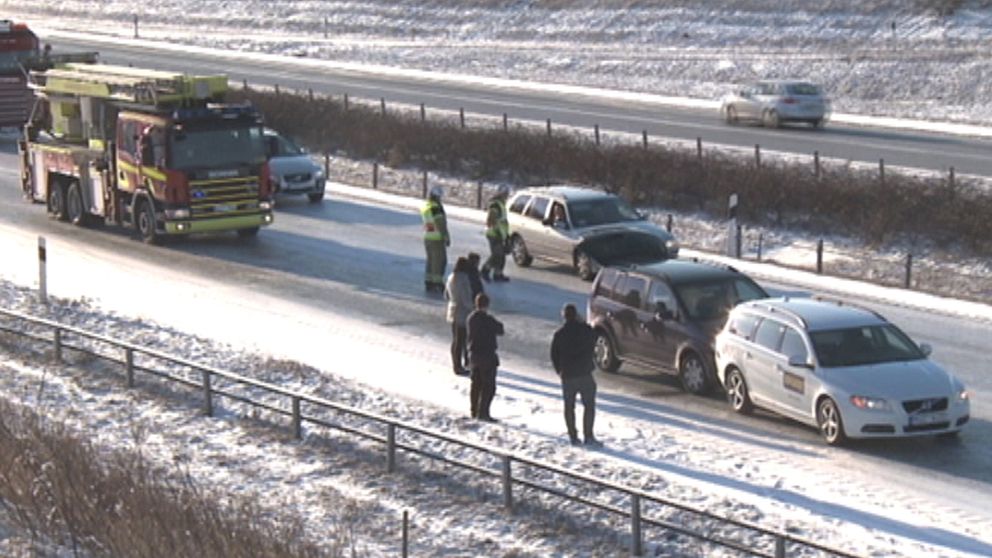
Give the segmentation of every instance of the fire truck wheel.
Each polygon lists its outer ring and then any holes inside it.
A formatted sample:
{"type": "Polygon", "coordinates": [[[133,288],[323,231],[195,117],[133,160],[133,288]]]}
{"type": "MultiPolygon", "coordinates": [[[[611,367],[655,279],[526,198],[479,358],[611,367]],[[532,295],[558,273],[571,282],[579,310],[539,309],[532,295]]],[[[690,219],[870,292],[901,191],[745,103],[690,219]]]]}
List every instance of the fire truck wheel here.
{"type": "Polygon", "coordinates": [[[74,182],[68,187],[66,202],[66,211],[68,220],[73,224],[79,226],[86,226],[88,223],[87,214],[78,182],[74,182]]]}
{"type": "Polygon", "coordinates": [[[139,200],[136,210],[135,220],[137,233],[142,241],[147,244],[156,244],[158,240],[154,210],[151,204],[146,200],[139,200]]]}
{"type": "Polygon", "coordinates": [[[66,191],[64,185],[60,183],[53,183],[48,193],[48,204],[47,204],[49,216],[54,219],[61,221],[67,220],[67,214],[66,191]]]}

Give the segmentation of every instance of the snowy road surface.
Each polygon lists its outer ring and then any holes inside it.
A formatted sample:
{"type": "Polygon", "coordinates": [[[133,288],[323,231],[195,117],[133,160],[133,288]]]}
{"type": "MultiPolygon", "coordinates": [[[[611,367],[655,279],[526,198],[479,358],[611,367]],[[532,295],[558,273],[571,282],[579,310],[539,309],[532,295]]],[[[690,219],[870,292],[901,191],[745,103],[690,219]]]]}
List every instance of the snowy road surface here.
{"type": "MultiPolygon", "coordinates": [[[[19,198],[13,156],[0,158],[0,251],[5,257],[2,278],[27,287],[36,283],[36,236],[48,238],[49,290],[55,296],[90,299],[106,309],[259,352],[293,360],[403,396],[411,396],[458,414],[464,413],[465,384],[451,374],[447,350],[448,329],[441,316],[441,301],[422,294],[420,223],[407,198],[375,203],[341,197],[354,189],[341,187],[320,207],[290,199],[281,204],[276,224],[246,246],[232,235],[152,247],[141,245],[117,230],[81,230],[47,220],[43,207],[26,205],[19,198]]],[[[601,378],[599,429],[609,448],[604,458],[622,480],[624,468],[646,469],[701,492],[700,500],[712,504],[727,499],[760,507],[767,522],[790,521],[798,514],[818,528],[840,529],[840,540],[864,541],[867,548],[895,548],[896,554],[929,555],[917,544],[941,546],[946,553],[992,554],[990,496],[989,362],[983,353],[988,324],[897,306],[874,304],[918,339],[935,344],[935,358],[963,376],[975,392],[974,418],[959,444],[947,446],[928,439],[862,444],[841,450],[825,447],[812,430],[774,417],[739,418],[720,399],[685,396],[672,383],[638,370],[601,378]],[[861,525],[870,531],[835,526],[838,521],[861,525]],[[903,542],[881,544],[890,535],[903,542]]],[[[540,267],[520,271],[510,266],[511,284],[490,286],[495,313],[508,323],[508,336],[502,341],[504,364],[495,411],[508,431],[537,434],[548,440],[563,440],[556,380],[547,365],[547,343],[563,301],[583,303],[587,284],[562,271],[540,267]]],[[[485,250],[477,211],[453,210],[453,255],[485,250]]],[[[807,287],[771,282],[771,288],[808,292],[807,287]]]]}

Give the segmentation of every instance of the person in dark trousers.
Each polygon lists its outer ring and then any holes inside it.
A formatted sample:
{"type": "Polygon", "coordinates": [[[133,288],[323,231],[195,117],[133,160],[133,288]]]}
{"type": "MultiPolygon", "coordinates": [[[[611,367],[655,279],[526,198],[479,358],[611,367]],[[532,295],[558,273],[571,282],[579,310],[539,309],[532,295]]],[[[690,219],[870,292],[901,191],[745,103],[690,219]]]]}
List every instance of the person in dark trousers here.
{"type": "Polygon", "coordinates": [[[441,200],[443,193],[442,187],[434,186],[430,191],[427,199],[421,211],[424,228],[424,239],[426,255],[424,280],[426,292],[443,292],[445,287],[444,277],[447,260],[446,250],[450,243],[450,239],[445,212],[441,200]]]}
{"type": "MultiPolygon", "coordinates": [[[[471,301],[474,301],[478,294],[486,292],[485,291],[480,272],[481,255],[475,252],[470,252],[467,256],[469,265],[467,273],[471,288],[471,301]]],[[[464,368],[470,369],[470,363],[468,357],[467,343],[465,342],[463,356],[464,368]]]]}
{"type": "Polygon", "coordinates": [[[503,282],[510,281],[504,274],[507,247],[510,237],[506,203],[510,191],[508,185],[502,184],[498,188],[497,192],[489,201],[487,212],[485,235],[490,247],[490,256],[483,265],[481,271],[482,278],[489,282],[492,271],[492,281],[503,282]]]}
{"type": "Polygon", "coordinates": [[[473,311],[474,299],[468,272],[470,264],[467,257],[459,257],[456,261],[453,271],[448,277],[445,288],[445,295],[447,299],[446,318],[452,328],[452,335],[451,354],[454,373],[460,376],[468,376],[469,374],[463,363],[466,350],[466,338],[467,334],[466,323],[469,314],[473,311]]]}
{"type": "Polygon", "coordinates": [[[550,354],[555,371],[561,377],[564,405],[564,416],[571,444],[578,445],[582,443],[578,436],[575,421],[575,405],[577,393],[581,398],[584,409],[583,416],[583,430],[584,442],[587,446],[601,447],[602,443],[595,438],[593,431],[595,416],[595,400],[597,388],[593,375],[594,361],[595,333],[592,328],[579,318],[577,310],[574,304],[569,303],[564,306],[562,312],[564,323],[554,334],[550,354]]]}
{"type": "Polygon", "coordinates": [[[471,402],[471,417],[488,422],[498,422],[490,415],[490,407],[496,391],[496,379],[499,362],[497,351],[497,337],[504,334],[504,325],[488,313],[489,297],[481,292],[475,299],[475,309],[467,318],[467,335],[471,374],[470,398],[471,402]]]}

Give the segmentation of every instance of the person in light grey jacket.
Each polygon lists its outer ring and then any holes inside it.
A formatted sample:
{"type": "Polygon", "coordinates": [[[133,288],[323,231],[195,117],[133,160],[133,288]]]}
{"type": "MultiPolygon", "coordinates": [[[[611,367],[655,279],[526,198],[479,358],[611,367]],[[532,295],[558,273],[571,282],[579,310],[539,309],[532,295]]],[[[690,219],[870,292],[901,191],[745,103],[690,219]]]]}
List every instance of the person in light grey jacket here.
{"type": "Polygon", "coordinates": [[[453,271],[448,277],[445,287],[445,295],[448,301],[447,306],[446,319],[451,324],[452,332],[451,354],[454,373],[460,376],[468,376],[470,372],[463,367],[463,357],[465,352],[467,331],[466,326],[467,317],[474,310],[474,300],[469,273],[470,262],[466,257],[459,257],[456,262],[453,271]]]}

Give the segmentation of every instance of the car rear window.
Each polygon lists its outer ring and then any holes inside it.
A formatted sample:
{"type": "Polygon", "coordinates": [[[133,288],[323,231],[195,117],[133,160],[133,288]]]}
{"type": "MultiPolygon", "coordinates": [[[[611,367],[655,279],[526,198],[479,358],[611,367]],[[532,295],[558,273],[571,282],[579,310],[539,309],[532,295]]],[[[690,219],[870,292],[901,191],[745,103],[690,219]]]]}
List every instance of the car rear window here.
{"type": "Polygon", "coordinates": [[[613,292],[613,288],[619,274],[617,270],[608,268],[604,268],[601,273],[597,282],[594,296],[612,298],[613,292]]]}
{"type": "Polygon", "coordinates": [[[796,83],[794,84],[787,84],[786,89],[787,93],[791,95],[802,95],[815,96],[820,95],[820,91],[817,86],[809,83],[796,83]]]}
{"type": "Polygon", "coordinates": [[[527,211],[527,216],[535,219],[542,220],[546,214],[549,203],[549,199],[542,197],[535,197],[533,202],[527,211]]]}
{"type": "Polygon", "coordinates": [[[522,213],[527,203],[531,199],[531,195],[520,195],[513,201],[509,209],[509,211],[516,213],[522,213]]]}

